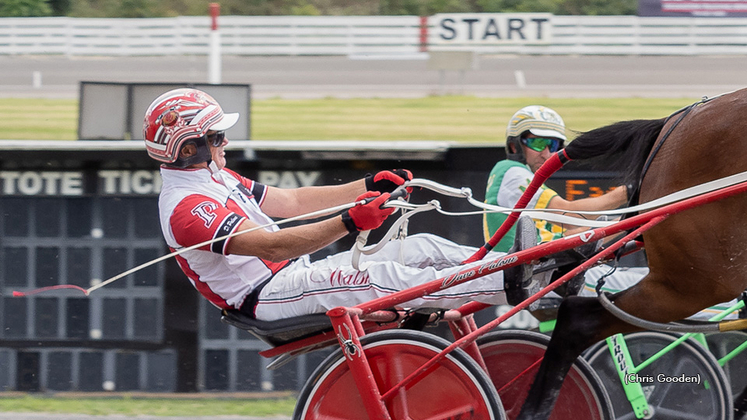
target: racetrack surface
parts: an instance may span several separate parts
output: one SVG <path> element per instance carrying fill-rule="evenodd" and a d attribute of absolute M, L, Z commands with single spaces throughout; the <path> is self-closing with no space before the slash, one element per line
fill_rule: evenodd
<path fill-rule="evenodd" d="M 532 96 L 537 97 L 691 97 L 712 96 L 741 88 L 745 85 L 744 70 L 747 66 L 747 56 L 482 56 L 476 60 L 476 69 L 463 72 L 428 69 L 428 54 L 398 57 L 386 56 L 303 56 L 299 57 L 279 56 L 258 57 L 226 56 L 222 62 L 222 83 L 252 84 L 254 98 L 387 97 L 420 97 L 437 94 L 459 94 L 500 97 Z M 207 64 L 206 56 L 119 57 L 9 56 L 1 56 L 0 97 L 53 97 L 78 98 L 79 81 L 207 83 Z M 34 72 L 38 72 L 34 88 Z"/>

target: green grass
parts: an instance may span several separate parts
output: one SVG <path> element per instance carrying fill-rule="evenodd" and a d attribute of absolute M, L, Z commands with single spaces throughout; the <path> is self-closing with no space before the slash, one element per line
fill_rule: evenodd
<path fill-rule="evenodd" d="M 87 398 L 22 396 L 24 397 L 0 397 L 0 412 L 69 413 L 91 415 L 120 415 L 135 416 L 139 415 L 160 416 L 230 416 L 228 415 L 261 417 L 284 416 L 291 416 L 296 399 L 287 397 L 278 399 L 251 399 L 229 398 L 225 399 L 217 398 L 190 398 L 186 399 L 172 398 L 153 398 L 117 397 Z"/>
<path fill-rule="evenodd" d="M 568 128 L 578 131 L 585 131 L 621 120 L 665 117 L 683 106 L 693 103 L 696 99 L 645 99 L 641 98 L 589 99 L 507 98 L 482 98 L 459 96 L 434 97 L 415 99 L 342 99 L 294 100 L 271 99 L 253 102 L 252 119 L 252 132 L 255 139 L 269 140 L 340 139 L 371 140 L 432 140 L 486 142 L 503 140 L 506 124 L 515 111 L 524 106 L 534 104 L 546 105 L 558 111 L 565 120 Z"/>
<path fill-rule="evenodd" d="M 301 100 L 269 99 L 252 101 L 252 138 L 259 140 L 425 140 L 479 142 L 503 141 L 506 125 L 511 115 L 521 107 L 533 104 L 547 105 L 559 112 L 570 130 L 585 131 L 621 120 L 661 118 L 697 100 L 696 98 L 587 98 L 581 99 L 551 98 L 481 98 L 462 96 L 432 96 L 417 99 L 378 98 L 370 99 L 307 99 Z M 66 99 L 0 99 L 0 139 L 50 139 L 69 140 L 77 138 L 78 101 Z"/>
<path fill-rule="evenodd" d="M 66 99 L 11 99 L 1 98 L 0 103 L 0 139 L 24 139 L 47 140 L 68 140 L 77 138 L 78 101 Z"/>

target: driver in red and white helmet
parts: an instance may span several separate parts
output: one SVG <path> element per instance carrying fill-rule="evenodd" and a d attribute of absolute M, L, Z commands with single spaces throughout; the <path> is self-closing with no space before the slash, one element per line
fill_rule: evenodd
<path fill-rule="evenodd" d="M 176 257 L 180 267 L 201 294 L 219 308 L 239 310 L 247 315 L 268 321 L 325 311 L 338 306 L 349 306 L 386 296 L 394 292 L 456 273 L 467 267 L 459 265 L 475 252 L 475 248 L 461 246 L 442 238 L 427 234 L 413 235 L 401 241 L 391 241 L 375 254 L 362 257 L 363 271 L 352 267 L 352 251 L 346 251 L 312 263 L 308 254 L 319 250 L 351 233 L 378 228 L 394 210 L 382 207 L 393 190 L 412 178 L 410 171 L 401 169 L 380 172 L 346 184 L 283 189 L 263 185 L 227 169 L 224 148 L 229 142 L 224 132 L 238 121 L 239 115 L 225 112 L 209 94 L 193 89 L 175 89 L 156 98 L 146 112 L 144 124 L 145 145 L 150 156 L 160 162 L 163 184 L 159 199 L 160 223 L 167 243 L 174 251 L 263 225 L 268 226 L 182 253 Z M 501 271 L 408 303 L 412 306 L 452 308 L 472 300 L 493 304 L 505 303 Z M 273 218 L 288 218 L 365 199 L 373 200 L 320 221 L 281 229 L 271 224 Z"/>
<path fill-rule="evenodd" d="M 225 131 L 233 126 L 239 119 L 239 113 L 225 114 L 219 104 L 210 95 L 195 89 L 182 88 L 165 93 L 155 100 L 147 110 L 143 129 L 147 153 L 154 159 L 172 167 L 182 168 L 212 160 L 208 141 L 215 147 L 221 146 Z"/>

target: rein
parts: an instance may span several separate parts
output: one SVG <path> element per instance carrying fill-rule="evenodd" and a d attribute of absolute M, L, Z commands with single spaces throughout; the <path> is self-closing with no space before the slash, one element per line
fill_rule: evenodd
<path fill-rule="evenodd" d="M 414 204 L 403 200 L 389 201 L 388 206 L 403 210 L 403 214 L 396 220 L 378 243 L 374 245 L 366 246 L 369 231 L 360 232 L 353 249 L 353 266 L 357 269 L 366 269 L 360 262 L 360 255 L 371 255 L 378 251 L 389 241 L 396 238 L 404 238 L 406 234 L 407 223 L 410 217 L 422 212 L 434 210 L 439 213 L 448 216 L 459 216 L 480 215 L 488 213 L 500 213 L 509 214 L 517 212 L 535 219 L 540 219 L 559 224 L 565 224 L 595 228 L 613 225 L 616 221 L 608 221 L 585 219 L 557 214 L 566 211 L 553 209 L 516 209 L 486 204 L 473 198 L 471 189 L 467 187 L 457 188 L 447 186 L 430 180 L 415 178 L 404 185 L 408 187 L 421 187 L 448 196 L 465 199 L 474 206 L 481 209 L 476 211 L 453 212 L 445 211 L 438 200 L 431 200 L 424 204 Z M 747 171 L 685 189 L 637 206 L 605 211 L 574 211 L 575 214 L 595 216 L 604 215 L 613 216 L 636 213 L 660 207 L 747 181 Z"/>
<path fill-rule="evenodd" d="M 413 204 L 400 199 L 387 202 L 386 206 L 404 210 L 404 214 L 397 219 L 377 245 L 366 246 L 368 231 L 361 232 L 353 249 L 355 265 L 362 254 L 369 255 L 376 252 L 387 242 L 396 236 L 405 237 L 408 219 L 416 214 L 431 210 L 447 216 L 464 216 L 498 212 L 510 214 L 525 214 L 534 219 L 544 219 L 555 223 L 598 228 L 611 225 L 616 222 L 584 219 L 554 213 L 563 212 L 555 209 L 515 209 L 485 204 L 473 198 L 471 189 L 467 187 L 455 188 L 424 179 L 413 179 L 401 187 L 419 187 L 429 189 L 440 194 L 465 199 L 480 210 L 468 212 L 451 212 L 443 210 L 437 199 L 424 204 Z M 260 225 L 250 229 L 239 231 L 172 252 L 144 263 L 110 278 L 87 289 L 71 285 L 61 285 L 33 290 L 25 292 L 14 291 L 13 296 L 22 297 L 48 291 L 66 288 L 80 290 L 87 296 L 92 292 L 113 282 L 157 263 L 195 249 L 245 233 L 275 225 L 279 225 L 303 219 L 325 216 L 364 203 L 360 201 L 346 204 Z M 747 171 L 706 183 L 673 193 L 642 205 L 608 211 L 577 211 L 573 213 L 587 215 L 617 215 L 648 210 L 747 181 Z"/>
<path fill-rule="evenodd" d="M 61 285 L 36 289 L 26 292 L 13 291 L 13 297 L 23 297 L 51 290 L 56 290 L 64 288 L 80 290 L 87 296 L 92 292 L 126 276 L 134 273 L 157 263 L 201 247 L 246 233 L 299 220 L 324 216 L 351 208 L 358 205 L 367 204 L 366 200 L 358 201 L 324 209 L 256 226 L 252 228 L 235 232 L 184 248 L 181 248 L 173 252 L 144 263 L 110 278 L 87 289 L 71 285 Z M 389 203 L 384 204 L 386 207 Z"/>

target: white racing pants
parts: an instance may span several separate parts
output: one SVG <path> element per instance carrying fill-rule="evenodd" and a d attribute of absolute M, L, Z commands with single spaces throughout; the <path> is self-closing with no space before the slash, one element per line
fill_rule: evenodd
<path fill-rule="evenodd" d="M 472 266 L 478 266 L 505 254 L 501 253 L 490 253 L 482 261 L 464 266 L 459 264 L 477 252 L 476 248 L 459 245 L 443 238 L 429 234 L 416 234 L 401 240 L 389 241 L 378 253 L 361 256 L 361 265 L 364 269 L 360 271 L 352 267 L 352 251 L 343 252 L 312 263 L 307 256 L 296 261 L 276 274 L 260 292 L 255 313 L 257 319 L 269 321 L 302 315 L 325 312 L 339 306 L 353 306 L 456 273 Z M 503 288 L 503 273 L 500 271 L 489 275 L 470 280 L 460 285 L 404 303 L 399 306 L 409 308 L 426 307 L 446 309 L 453 309 L 472 300 L 493 305 L 506 304 Z"/>

